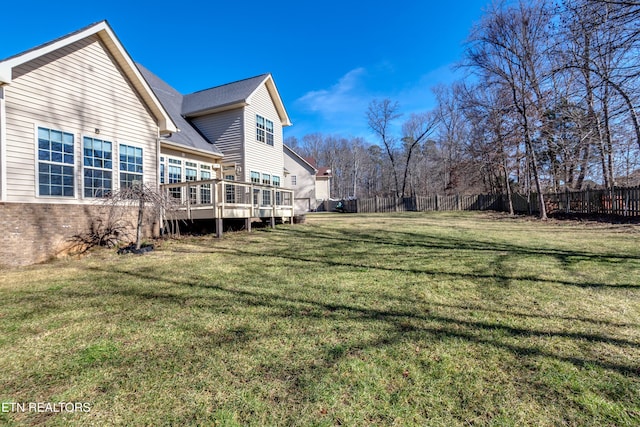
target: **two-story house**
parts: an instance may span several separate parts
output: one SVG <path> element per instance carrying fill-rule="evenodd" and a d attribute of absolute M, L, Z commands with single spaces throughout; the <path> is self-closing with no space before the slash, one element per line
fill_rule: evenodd
<path fill-rule="evenodd" d="M 278 189 L 284 185 L 284 161 L 283 128 L 291 124 L 271 74 L 265 74 L 185 95 L 181 94 L 144 67 L 139 65 L 141 71 L 163 105 L 167 107 L 170 115 L 180 126 L 180 132 L 161 138 L 160 181 L 164 185 L 199 179 L 207 179 L 207 176 L 197 175 L 194 170 L 190 175 L 182 157 L 186 156 L 184 146 L 201 147 L 200 151 L 209 151 L 223 154 L 223 161 L 213 177 L 229 181 L 246 182 Z M 252 204 L 267 208 L 274 204 L 280 204 L 282 191 L 262 188 L 250 203 L 241 203 L 238 185 L 226 184 L 224 202 L 237 206 Z M 249 216 L 245 210 L 239 209 L 232 213 L 227 209 L 227 215 L 244 218 L 273 216 L 273 212 L 266 212 L 264 208 Z M 205 211 L 193 211 L 192 219 L 207 219 Z"/>
<path fill-rule="evenodd" d="M 293 210 L 280 209 L 280 205 L 292 202 L 292 197 L 283 188 L 284 172 L 282 127 L 290 122 L 271 75 L 267 74 L 183 96 L 133 61 L 106 21 L 102 21 L 35 48 L 0 61 L 0 222 L 5 240 L 0 247 L 0 264 L 16 265 L 39 262 L 65 250 L 71 237 L 89 231 L 99 213 L 100 200 L 104 195 L 139 182 L 160 191 L 163 185 L 184 183 L 185 187 L 166 190 L 187 206 L 198 205 L 221 221 L 227 211 L 231 217 L 293 215 Z M 232 187 L 227 183 L 232 180 L 243 183 L 244 187 Z M 203 180 L 209 183 L 191 187 L 190 182 Z M 150 223 L 149 230 L 158 229 L 159 225 Z"/>

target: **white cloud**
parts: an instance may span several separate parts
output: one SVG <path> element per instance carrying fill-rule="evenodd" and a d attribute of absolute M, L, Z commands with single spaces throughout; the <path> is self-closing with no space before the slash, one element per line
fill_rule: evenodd
<path fill-rule="evenodd" d="M 300 137 L 308 133 L 318 132 L 346 136 L 359 136 L 367 138 L 375 138 L 368 127 L 365 114 L 372 99 L 388 99 L 398 102 L 402 116 L 394 126 L 399 128 L 404 120 L 408 119 L 411 113 L 421 113 L 435 108 L 435 97 L 431 88 L 440 83 L 449 84 L 461 76 L 448 65 L 432 70 L 422 75 L 416 80 L 403 80 L 398 69 L 388 62 L 381 62 L 369 68 L 360 67 L 350 70 L 329 87 L 308 92 L 296 100 L 292 111 L 295 125 L 286 134 Z"/>
<path fill-rule="evenodd" d="M 303 109 L 307 111 L 318 113 L 326 117 L 332 117 L 337 114 L 341 114 L 352 111 L 356 106 L 367 102 L 366 91 L 363 86 L 363 78 L 366 74 L 366 70 L 361 67 L 350 71 L 340 78 L 339 81 L 328 89 L 324 89 L 308 92 L 295 101 Z"/>

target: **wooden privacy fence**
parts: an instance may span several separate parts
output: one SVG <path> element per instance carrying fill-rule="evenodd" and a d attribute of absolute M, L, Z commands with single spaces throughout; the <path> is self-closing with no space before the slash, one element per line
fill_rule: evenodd
<path fill-rule="evenodd" d="M 365 199 L 356 199 L 343 201 L 347 212 L 358 213 L 381 213 L 415 211 L 440 211 L 463 210 L 503 210 L 503 196 L 499 195 L 451 195 L 447 196 L 437 195 L 431 196 L 418 196 L 401 198 L 389 197 L 377 197 Z"/>
<path fill-rule="evenodd" d="M 548 212 L 553 213 L 572 213 L 606 215 L 614 215 L 628 217 L 640 217 L 640 187 L 631 187 L 629 188 L 615 188 L 611 191 L 607 190 L 586 190 L 578 192 L 564 192 L 547 195 L 545 202 Z"/>
<path fill-rule="evenodd" d="M 357 213 L 381 213 L 415 211 L 442 211 L 465 210 L 482 211 L 487 210 L 508 211 L 508 200 L 506 195 L 433 195 L 400 198 L 390 197 L 378 197 L 363 199 L 344 200 L 344 204 L 346 212 Z M 545 194 L 545 205 L 549 214 L 566 213 L 595 215 L 613 215 L 629 217 L 640 217 L 640 186 L 629 188 L 616 188 L 612 191 L 606 190 L 587 190 L 576 192 L 566 192 Z M 512 194 L 512 201 L 515 213 L 530 213 L 534 214 L 540 211 L 537 195 L 533 193 L 528 197 L 518 194 Z"/>

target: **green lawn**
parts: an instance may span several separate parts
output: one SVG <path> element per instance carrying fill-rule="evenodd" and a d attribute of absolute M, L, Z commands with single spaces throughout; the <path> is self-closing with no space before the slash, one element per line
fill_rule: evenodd
<path fill-rule="evenodd" d="M 229 233 L 221 240 L 203 237 L 164 242 L 159 249 L 145 256 L 122 256 L 100 249 L 83 258 L 0 272 L 0 401 L 5 404 L 35 402 L 85 402 L 91 412 L 62 413 L 0 412 L 0 423 L 11 425 L 327 425 L 431 425 L 640 426 L 640 226 L 532 220 L 485 213 L 408 213 L 392 215 L 308 215 L 306 224 L 242 233 Z"/>

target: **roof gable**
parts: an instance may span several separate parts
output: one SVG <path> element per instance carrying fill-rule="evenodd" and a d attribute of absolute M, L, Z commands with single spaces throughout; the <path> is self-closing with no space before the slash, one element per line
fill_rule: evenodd
<path fill-rule="evenodd" d="M 271 74 L 263 74 L 254 77 L 234 82 L 189 94 L 184 96 L 182 114 L 188 117 L 194 117 L 242 107 L 251 104 L 253 96 L 262 85 L 265 85 L 278 113 L 282 126 L 290 126 L 291 124 Z"/>
<path fill-rule="evenodd" d="M 90 36 L 97 35 L 104 44 L 106 48 L 113 57 L 158 122 L 161 133 L 177 132 L 177 127 L 143 77 L 107 22 L 101 21 L 47 43 L 0 61 L 0 85 L 12 83 L 13 68 L 65 47 Z"/>
<path fill-rule="evenodd" d="M 294 150 L 285 144 L 283 144 L 284 150 L 284 154 L 298 163 L 303 166 L 311 170 L 313 174 L 317 174 L 318 170 L 314 165 L 294 151 Z"/>
<path fill-rule="evenodd" d="M 223 155 L 216 145 L 208 140 L 198 132 L 196 128 L 181 115 L 183 100 L 183 95 L 150 71 L 140 64 L 137 65 L 140 71 L 178 128 L 178 132 L 172 134 L 163 138 L 162 142 L 175 143 L 201 151 L 203 151 L 210 155 L 221 156 Z"/>

